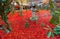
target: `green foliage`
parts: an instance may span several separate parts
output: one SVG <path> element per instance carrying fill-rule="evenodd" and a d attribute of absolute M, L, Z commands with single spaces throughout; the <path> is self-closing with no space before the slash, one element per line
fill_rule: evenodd
<path fill-rule="evenodd" d="M 49 3 L 52 16 L 52 20 L 51 18 L 50 23 L 57 25 L 60 23 L 60 8 L 58 9 L 56 9 L 56 6 L 55 6 L 53 1 L 51 0 L 49 2 Z"/>
<path fill-rule="evenodd" d="M 27 21 L 25 24 L 26 29 L 29 25 L 29 23 Z"/>
<path fill-rule="evenodd" d="M 47 35 L 49 39 L 51 35 L 54 39 L 54 35 L 60 35 L 60 26 L 57 25 L 57 26 L 52 29 L 52 31 L 49 31 L 47 34 Z"/>
<path fill-rule="evenodd" d="M 6 13 L 10 11 L 11 8 L 10 8 L 10 0 L 0 0 L 0 7 L 1 9 L 0 10 L 3 10 L 4 12 L 6 12 Z M 8 11 L 6 12 L 6 11 Z M 3 4 L 3 5 L 2 5 Z M 1 12 L 2 12 L 2 11 Z"/>
<path fill-rule="evenodd" d="M 9 5 L 5 10 L 4 10 L 7 15 L 9 11 L 10 13 L 11 9 Z"/>
<path fill-rule="evenodd" d="M 55 10 L 52 14 L 54 14 L 52 16 L 52 20 L 51 18 L 50 23 L 55 24 L 56 24 L 56 25 L 60 23 L 60 9 Z"/>
<path fill-rule="evenodd" d="M 60 35 L 60 26 L 58 26 L 54 28 L 54 32 L 56 35 Z"/>
<path fill-rule="evenodd" d="M 50 38 L 51 35 L 54 39 L 54 34 L 55 36 L 54 32 L 50 31 L 47 33 L 47 37 Z"/>
<path fill-rule="evenodd" d="M 32 21 L 35 21 L 33 20 L 37 21 L 39 19 L 35 16 L 33 16 L 29 19 Z"/>
<path fill-rule="evenodd" d="M 51 31 L 47 33 L 48 38 L 51 36 L 52 32 Z"/>
<path fill-rule="evenodd" d="M 54 39 L 54 35 L 60 35 L 60 26 L 55 26 L 57 27 L 53 28 L 53 32 L 51 31 L 50 30 L 47 34 L 47 35 L 49 39 L 51 35 Z"/>
<path fill-rule="evenodd" d="M 45 25 L 44 21 L 43 23 L 42 21 L 41 26 L 44 27 Z"/>
<path fill-rule="evenodd" d="M 11 0 L 0 0 L 0 15 L 2 18 L 2 20 L 6 23 L 6 27 L 2 26 L 1 29 L 2 27 L 4 31 L 9 32 L 10 30 L 9 24 L 8 21 L 8 17 L 7 16 L 8 14 L 11 10 L 10 4 Z M 7 26 L 8 29 L 6 29 Z"/>
<path fill-rule="evenodd" d="M 50 8 L 48 9 L 53 10 L 55 6 L 53 0 L 50 0 L 49 2 Z"/>
<path fill-rule="evenodd" d="M 7 15 L 10 10 L 11 12 L 10 3 L 11 0 L 0 0 L 0 9 L 1 7 L 0 11 L 0 15 L 1 15 L 3 20 L 6 21 L 7 21 Z M 3 6 L 2 4 L 3 2 Z"/>
<path fill-rule="evenodd" d="M 51 34 L 54 39 L 54 33 L 52 32 Z"/>

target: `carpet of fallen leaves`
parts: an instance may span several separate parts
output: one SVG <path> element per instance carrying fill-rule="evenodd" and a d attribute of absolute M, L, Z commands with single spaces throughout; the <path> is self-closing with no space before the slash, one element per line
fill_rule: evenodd
<path fill-rule="evenodd" d="M 32 16 L 32 11 L 30 10 L 26 10 L 28 11 L 25 10 L 23 11 L 21 12 L 23 12 L 21 17 L 19 14 L 19 12 L 14 12 L 14 14 L 10 13 L 8 16 L 8 20 L 10 24 L 10 26 L 12 29 L 12 31 L 11 32 L 7 34 L 2 30 L 0 30 L 0 39 L 55 39 L 60 39 L 60 36 L 54 36 L 54 38 L 50 37 L 50 38 L 47 37 L 47 33 L 49 31 L 44 29 L 45 26 L 46 28 L 46 26 L 50 26 L 52 28 L 55 26 L 49 23 L 49 22 L 52 16 L 51 16 L 49 11 L 45 10 L 40 10 L 40 11 L 36 13 L 36 16 L 39 18 L 36 23 L 36 21 L 32 21 L 28 19 Z M 26 28 L 25 25 L 26 20 L 29 24 L 28 28 L 27 26 Z M 41 24 L 44 23 L 44 26 L 44 27 L 42 26 Z"/>

